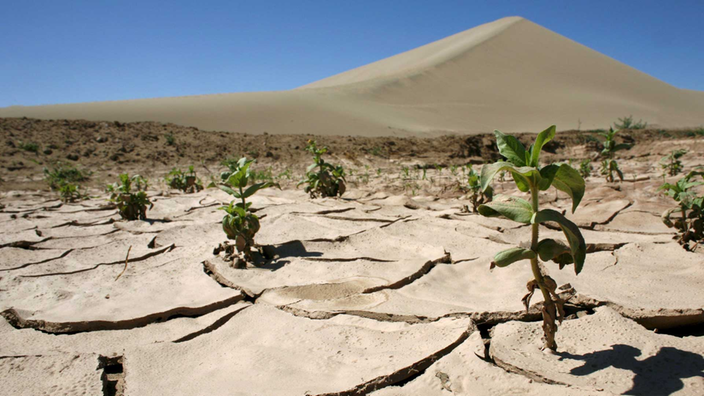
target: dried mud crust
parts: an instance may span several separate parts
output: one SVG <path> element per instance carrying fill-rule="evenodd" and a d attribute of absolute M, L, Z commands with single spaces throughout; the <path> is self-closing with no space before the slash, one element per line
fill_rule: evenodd
<path fill-rule="evenodd" d="M 225 237 L 217 207 L 231 198 L 219 189 L 208 189 L 192 194 L 159 195 L 150 190 L 156 204 L 145 221 L 123 222 L 103 197 L 66 205 L 42 193 L 14 191 L 1 194 L 0 223 L 5 231 L 0 237 L 0 339 L 0 367 L 9 389 L 20 389 L 29 378 L 20 371 L 42 373 L 45 367 L 66 367 L 68 378 L 108 394 L 162 394 L 165 387 L 185 393 L 225 394 L 236 388 L 262 394 L 377 394 L 381 395 L 504 394 L 608 394 L 628 390 L 623 384 L 604 381 L 598 372 L 625 374 L 642 381 L 632 370 L 659 368 L 658 358 L 676 361 L 686 352 L 683 362 L 700 368 L 701 348 L 687 346 L 700 341 L 704 317 L 702 253 L 685 252 L 660 225 L 658 213 L 671 205 L 657 190 L 661 179 L 643 163 L 656 163 L 654 156 L 624 160 L 624 169 L 639 169 L 647 178 L 609 186 L 596 176 L 589 179 L 583 214 L 574 214 L 589 244 L 585 269 L 579 276 L 547 266 L 566 302 L 567 320 L 556 336 L 568 371 L 594 357 L 613 355 L 608 344 L 597 348 L 601 333 L 614 335 L 619 349 L 638 348 L 647 362 L 596 370 L 581 380 L 528 365 L 521 356 L 539 353 L 540 298 L 526 311 L 520 300 L 531 271 L 521 264 L 489 271 L 493 254 L 525 240 L 525 229 L 510 222 L 461 213 L 467 199 L 404 195 L 354 186 L 345 198 L 310 200 L 302 190 L 265 190 L 252 199 L 262 227 L 255 241 L 268 249 L 266 257 L 244 269 L 236 269 L 212 251 Z M 679 381 L 667 381 L 665 390 L 680 386 L 683 394 L 700 395 L 702 387 L 691 369 Z M 569 199 L 550 191 L 540 195 L 544 205 L 566 210 Z M 66 387 L 59 376 L 44 376 L 35 393 Z M 505 343 L 516 327 L 530 350 Z M 540 235 L 562 238 L 559 231 L 544 227 Z M 679 334 L 690 340 L 680 344 L 667 334 Z M 587 349 L 580 350 L 580 337 L 588 339 Z M 648 345 L 659 345 L 664 352 L 649 350 Z M 516 193 L 504 185 L 498 192 Z M 599 323 L 610 324 L 603 333 Z"/>

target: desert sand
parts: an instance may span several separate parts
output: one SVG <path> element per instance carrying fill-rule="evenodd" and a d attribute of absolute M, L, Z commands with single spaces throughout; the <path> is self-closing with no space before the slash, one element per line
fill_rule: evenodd
<path fill-rule="evenodd" d="M 476 27 L 407 52 L 287 91 L 240 93 L 24 107 L 18 106 L 0 108 L 0 117 L 28 117 L 44 119 L 67 119 L 105 120 L 125 122 L 153 121 L 197 127 L 201 129 L 259 134 L 297 134 L 371 136 L 438 136 L 452 133 L 467 134 L 500 130 L 510 132 L 542 130 L 547 125 L 556 124 L 563 130 L 582 128 L 591 129 L 608 127 L 616 118 L 630 115 L 648 121 L 652 126 L 665 128 L 696 127 L 704 124 L 704 93 L 674 87 L 518 16 L 510 17 Z"/>
<path fill-rule="evenodd" d="M 659 214 L 673 204 L 657 190 L 661 182 L 654 154 L 621 161 L 627 175 L 640 175 L 621 183 L 606 184 L 600 177 L 590 177 L 582 207 L 570 218 L 581 227 L 590 250 L 582 274 L 545 264 L 567 302 L 567 318 L 557 333 L 558 350 L 554 353 L 541 352 L 540 297 L 526 312 L 520 300 L 532 272 L 525 263 L 489 270 L 493 254 L 528 239 L 526 227 L 501 219 L 490 219 L 464 212 L 465 197 L 438 198 L 423 191 L 439 191 L 455 182 L 448 171 L 430 170 L 418 193 L 394 193 L 391 185 L 403 183 L 400 175 L 374 175 L 371 182 L 353 181 L 343 199 L 312 199 L 291 185 L 262 191 L 252 199 L 263 226 L 255 241 L 274 250 L 274 258 L 237 270 L 212 249 L 225 239 L 217 208 L 230 197 L 214 187 L 191 195 L 165 190 L 158 183 L 149 193 L 155 203 L 146 221 L 122 221 L 103 196 L 66 205 L 44 192 L 2 192 L 0 256 L 0 394 L 190 395 L 195 394 L 264 395 L 443 395 L 546 394 L 550 395 L 641 394 L 700 395 L 704 389 L 704 345 L 701 341 L 704 318 L 704 251 L 687 252 L 673 240 L 673 231 L 662 224 Z M 552 190 L 541 194 L 542 206 L 567 210 L 569 198 Z M 657 142 L 647 150 L 654 152 L 675 147 L 694 147 L 695 141 Z M 685 167 L 702 163 L 701 150 L 686 156 Z M 494 186 L 501 193 L 520 194 L 508 181 Z M 559 236 L 558 231 L 542 227 L 541 234 Z"/>

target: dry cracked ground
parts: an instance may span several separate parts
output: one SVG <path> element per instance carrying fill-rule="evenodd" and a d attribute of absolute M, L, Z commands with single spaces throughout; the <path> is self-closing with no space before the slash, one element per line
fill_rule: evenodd
<path fill-rule="evenodd" d="M 189 195 L 152 193 L 154 204 L 147 221 L 123 222 L 103 197 L 68 205 L 41 194 L 10 192 L 2 195 L 0 250 L 0 394 L 179 395 L 471 395 L 542 394 L 567 395 L 653 394 L 704 395 L 704 312 L 704 254 L 687 252 L 672 240 L 673 232 L 660 223 L 660 213 L 671 205 L 657 190 L 660 183 L 655 176 L 612 185 L 591 179 L 582 207 L 571 217 L 582 229 L 590 249 L 583 274 L 546 265 L 567 301 L 567 320 L 559 327 L 557 353 L 541 352 L 540 298 L 526 311 L 521 302 L 531 270 L 524 264 L 489 270 L 493 254 L 528 239 L 528 229 L 513 222 L 463 213 L 467 200 L 404 196 L 354 189 L 343 199 L 310 200 L 301 191 L 268 189 L 252 200 L 263 225 L 256 241 L 273 252 L 274 256 L 246 269 L 235 269 L 212 251 L 224 238 L 218 206 L 229 200 L 226 194 L 213 188 Z M 564 210 L 570 201 L 552 190 L 541 196 L 542 205 Z M 554 229 L 542 228 L 543 235 L 559 235 Z"/>

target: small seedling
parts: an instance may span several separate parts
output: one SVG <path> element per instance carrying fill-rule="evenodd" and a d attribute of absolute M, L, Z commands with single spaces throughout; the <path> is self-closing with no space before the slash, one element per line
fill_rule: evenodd
<path fill-rule="evenodd" d="M 662 215 L 662 220 L 665 225 L 671 228 L 675 228 L 678 232 L 675 238 L 687 251 L 694 251 L 701 242 L 704 241 L 704 197 L 697 195 L 695 188 L 699 186 L 704 185 L 704 181 L 693 181 L 698 176 L 704 179 L 704 171 L 700 168 L 689 173 L 674 184 L 666 183 L 659 188 L 665 191 L 665 194 L 671 197 L 678 203 L 677 207 L 665 211 Z M 679 211 L 680 218 L 672 218 L 672 214 Z"/>
<path fill-rule="evenodd" d="M 600 171 L 601 175 L 605 176 L 607 182 L 615 182 L 614 173 L 616 173 L 621 181 L 623 181 L 623 173 L 619 168 L 618 163 L 613 158 L 616 151 L 627 149 L 630 149 L 633 145 L 624 143 L 616 143 L 614 138 L 619 129 L 615 130 L 611 128 L 608 132 L 598 133 L 605 138 L 603 145 L 604 147 L 600 154 L 603 159 L 601 165 Z"/>
<path fill-rule="evenodd" d="M 304 190 L 309 194 L 311 198 L 315 198 L 319 195 L 323 197 L 329 197 L 342 196 L 346 190 L 345 179 L 345 173 L 342 166 L 335 166 L 324 161 L 322 155 L 328 152 L 328 147 L 318 148 L 314 140 L 309 140 L 306 150 L 313 154 L 314 159 L 314 163 L 307 168 L 305 178 L 296 185 L 307 184 Z M 368 172 L 366 175 L 368 181 Z"/>
<path fill-rule="evenodd" d="M 223 185 L 217 186 L 240 201 L 231 200 L 230 205 L 219 207 L 226 212 L 222 222 L 223 230 L 229 239 L 235 241 L 236 254 L 229 245 L 217 247 L 216 252 L 225 251 L 228 259 L 232 259 L 236 268 L 246 268 L 246 263 L 252 261 L 252 249 L 255 245 L 254 238 L 260 227 L 259 219 L 250 209 L 252 203 L 246 201 L 259 190 L 271 187 L 280 187 L 277 183 L 269 182 L 255 183 L 248 187 L 247 186 L 252 177 L 250 167 L 254 161 L 243 157 L 238 161 L 231 174 Z"/>
<path fill-rule="evenodd" d="M 289 181 L 292 177 L 292 173 L 290 169 L 286 167 L 285 171 L 281 172 L 277 177 L 279 179 L 285 178 Z"/>
<path fill-rule="evenodd" d="M 152 207 L 154 206 L 147 196 L 146 192 L 143 190 L 148 184 L 147 180 L 138 175 L 130 176 L 126 173 L 119 175 L 119 181 L 107 186 L 107 190 L 110 194 L 109 201 L 115 203 L 121 217 L 126 220 L 146 219 L 147 206 Z M 136 192 L 132 192 L 134 187 Z"/>
<path fill-rule="evenodd" d="M 482 204 L 484 204 L 492 201 L 493 197 L 493 189 L 490 185 L 485 189 L 482 188 L 480 177 L 473 168 L 470 168 L 469 173 L 467 179 L 467 183 L 471 201 L 472 205 L 472 213 L 478 213 L 478 207 Z"/>
<path fill-rule="evenodd" d="M 635 129 L 633 130 L 643 129 L 647 127 L 648 123 L 641 120 L 634 122 L 634 119 L 632 115 L 622 118 L 618 118 L 618 122 L 614 123 L 614 127 L 618 129 Z"/>
<path fill-rule="evenodd" d="M 174 168 L 169 172 L 165 179 L 170 188 L 178 189 L 186 193 L 194 193 L 202 190 L 203 186 L 201 180 L 197 178 L 197 176 L 193 166 L 191 165 L 186 172 L 181 171 L 180 169 Z"/>
<path fill-rule="evenodd" d="M 174 133 L 168 133 L 164 135 L 167 145 L 171 145 L 170 146 L 175 144 L 175 136 L 172 134 Z"/>
<path fill-rule="evenodd" d="M 568 194 L 572 199 L 572 213 L 576 210 L 584 194 L 585 188 L 584 181 L 577 171 L 567 164 L 551 164 L 543 167 L 539 167 L 539 158 L 542 147 L 554 138 L 556 127 L 552 126 L 537 135 L 535 143 L 527 150 L 515 137 L 495 131 L 499 153 L 508 160 L 482 166 L 481 175 L 481 187 L 486 191 L 495 175 L 502 170 L 510 172 L 518 189 L 531 195 L 531 201 L 511 196 L 498 196 L 495 201 L 478 206 L 480 215 L 491 217 L 502 216 L 514 221 L 531 225 L 531 232 L 530 248 L 516 247 L 502 251 L 495 255 L 491 268 L 507 266 L 521 260 L 530 260 L 534 279 L 527 283 L 528 293 L 522 300 L 528 310 L 532 294 L 539 288 L 544 298 L 542 311 L 545 348 L 556 350 L 555 334 L 557 330 L 556 321 L 561 323 L 564 316 L 563 301 L 556 293 L 557 284 L 550 276 L 544 273 L 538 261 L 539 257 L 543 262 L 552 261 L 558 264 L 560 269 L 569 264 L 574 264 L 575 273 L 579 274 L 583 267 L 586 255 L 586 244 L 578 227 L 561 213 L 551 209 L 539 209 L 539 192 L 547 190 L 552 186 Z M 568 243 L 551 239 L 539 240 L 539 225 L 546 222 L 557 223 L 564 233 Z"/>
<path fill-rule="evenodd" d="M 79 200 L 85 198 L 85 195 L 80 192 L 80 187 L 74 183 L 66 182 L 60 186 L 58 190 L 61 201 L 66 202 L 74 202 Z"/>
<path fill-rule="evenodd" d="M 673 150 L 666 156 L 661 159 L 660 164 L 663 171 L 663 180 L 667 175 L 671 176 L 675 176 L 683 170 L 683 166 L 680 158 L 689 152 L 685 149 L 676 149 L 678 150 Z"/>
<path fill-rule="evenodd" d="M 580 162 L 579 172 L 581 177 L 584 179 L 588 178 L 591 174 L 593 170 L 593 167 L 590 159 L 585 159 Z"/>

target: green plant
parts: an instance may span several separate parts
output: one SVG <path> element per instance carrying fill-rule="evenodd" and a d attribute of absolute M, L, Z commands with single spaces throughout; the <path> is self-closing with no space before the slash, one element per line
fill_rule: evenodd
<path fill-rule="evenodd" d="M 615 151 L 626 149 L 630 149 L 633 145 L 625 143 L 616 143 L 614 137 L 620 131 L 610 128 L 608 132 L 598 133 L 606 139 L 603 143 L 603 148 L 600 154 L 603 159 L 601 165 L 600 171 L 601 175 L 605 176 L 607 182 L 614 182 L 614 172 L 618 175 L 619 179 L 623 182 L 623 174 L 619 167 L 617 162 L 613 159 Z"/>
<path fill-rule="evenodd" d="M 74 202 L 83 198 L 84 198 L 84 194 L 80 193 L 80 187 L 74 183 L 66 182 L 60 186 L 58 190 L 61 201 L 66 202 Z"/>
<path fill-rule="evenodd" d="M 678 203 L 677 207 L 665 211 L 662 215 L 662 220 L 665 225 L 671 228 L 675 228 L 678 232 L 675 238 L 687 250 L 694 251 L 701 242 L 704 241 L 704 197 L 697 195 L 695 188 L 699 186 L 704 185 L 704 181 L 694 181 L 696 176 L 704 177 L 704 170 L 700 168 L 690 172 L 674 184 L 665 183 L 659 188 L 665 191 L 665 194 L 671 197 Z M 673 219 L 672 214 L 679 211 L 680 217 Z"/>
<path fill-rule="evenodd" d="M 252 179 L 256 181 L 272 181 L 274 180 L 274 176 L 272 172 L 272 168 L 268 167 L 265 171 L 260 171 L 252 170 Z"/>
<path fill-rule="evenodd" d="M 580 162 L 580 165 L 579 170 L 580 176 L 584 179 L 585 179 L 590 176 L 592 171 L 593 171 L 593 167 L 590 159 L 585 159 Z"/>
<path fill-rule="evenodd" d="M 39 145 L 33 142 L 28 142 L 18 141 L 18 145 L 17 143 L 18 148 L 23 149 L 21 150 L 37 153 L 39 149 Z"/>
<path fill-rule="evenodd" d="M 128 220 L 146 219 L 147 204 L 150 209 L 153 205 L 142 188 L 146 188 L 148 182 L 138 174 L 131 177 L 127 173 L 119 175 L 119 181 L 107 186 L 107 190 L 110 194 L 109 201 L 115 203 L 119 213 L 122 218 Z M 133 184 L 136 190 L 132 192 Z"/>
<path fill-rule="evenodd" d="M 634 116 L 630 115 L 622 118 L 618 118 L 618 122 L 614 123 L 614 127 L 618 129 L 643 129 L 647 127 L 647 122 L 643 122 L 641 119 L 636 122 L 635 123 L 633 117 Z"/>
<path fill-rule="evenodd" d="M 309 166 L 306 171 L 305 178 L 296 185 L 308 184 L 305 188 L 305 192 L 309 193 L 311 198 L 315 198 L 319 195 L 323 197 L 329 197 L 342 196 L 346 190 L 345 179 L 345 173 L 342 166 L 335 166 L 324 161 L 322 155 L 328 152 L 328 147 L 318 148 L 314 140 L 309 140 L 306 150 L 313 154 L 314 163 Z M 368 171 L 366 175 L 368 181 Z"/>
<path fill-rule="evenodd" d="M 491 202 L 493 198 L 493 189 L 490 185 L 485 189 L 482 188 L 480 176 L 473 168 L 470 168 L 467 178 L 467 183 L 472 205 L 472 212 L 477 214 L 479 205 L 486 203 Z"/>
<path fill-rule="evenodd" d="M 197 176 L 193 166 L 191 165 L 186 172 L 184 172 L 178 168 L 174 168 L 169 172 L 165 178 L 166 183 L 172 188 L 180 190 L 186 193 L 194 193 L 202 190 L 203 186 L 201 180 Z"/>
<path fill-rule="evenodd" d="M 660 165 L 663 170 L 663 177 L 664 179 L 667 175 L 671 176 L 675 176 L 683 170 L 683 166 L 680 158 L 689 152 L 685 149 L 676 149 L 678 150 L 673 150 L 666 156 L 661 159 Z"/>
<path fill-rule="evenodd" d="M 226 213 L 222 221 L 223 230 L 229 239 L 235 241 L 235 248 L 243 260 L 237 261 L 242 264 L 251 261 L 251 248 L 255 246 L 254 237 L 261 227 L 258 218 L 250 209 L 252 203 L 246 200 L 260 190 L 274 186 L 280 188 L 278 184 L 270 182 L 255 183 L 248 187 L 247 186 L 252 177 L 250 167 L 254 161 L 243 157 L 239 161 L 223 185 L 217 187 L 236 198 L 239 202 L 232 200 L 229 205 L 220 207 Z"/>
<path fill-rule="evenodd" d="M 285 171 L 282 172 L 276 177 L 280 179 L 285 178 L 289 181 L 292 177 L 292 173 L 290 169 L 286 167 Z"/>
<path fill-rule="evenodd" d="M 85 181 L 91 173 L 89 172 L 80 170 L 72 166 L 57 162 L 49 168 L 45 167 L 43 170 L 44 178 L 52 190 L 56 190 L 66 183 L 75 183 Z"/>
<path fill-rule="evenodd" d="M 168 133 L 164 135 L 167 145 L 174 145 L 175 143 L 175 136 L 172 134 L 174 133 Z"/>
<path fill-rule="evenodd" d="M 502 216 L 517 222 L 531 225 L 531 239 L 529 248 L 517 247 L 502 251 L 495 255 L 491 268 L 507 266 L 521 260 L 530 260 L 534 279 L 527 283 L 528 293 L 522 300 L 528 310 L 532 295 L 536 289 L 540 289 L 544 298 L 542 312 L 545 347 L 553 350 L 557 348 L 555 337 L 557 326 L 556 321 L 561 322 L 564 316 L 563 301 L 556 293 L 557 283 L 541 269 L 538 258 L 544 262 L 552 261 L 558 264 L 561 270 L 566 264 L 574 264 L 575 273 L 579 274 L 583 267 L 586 255 L 586 244 L 578 227 L 561 213 L 551 209 L 539 209 L 539 192 L 547 190 L 552 186 L 568 194 L 572 199 L 572 213 L 576 210 L 584 194 L 585 188 L 584 181 L 576 170 L 566 164 L 551 164 L 543 167 L 539 166 L 540 151 L 545 144 L 554 138 L 556 129 L 554 125 L 537 135 L 536 141 L 528 150 L 514 137 L 495 131 L 499 153 L 508 160 L 482 166 L 481 177 L 482 189 L 486 190 L 496 174 L 504 170 L 510 172 L 519 191 L 531 193 L 531 201 L 511 196 L 497 196 L 496 200 L 478 207 L 480 215 L 491 217 Z M 557 223 L 564 233 L 568 244 L 552 239 L 539 240 L 539 225 L 546 222 Z"/>

